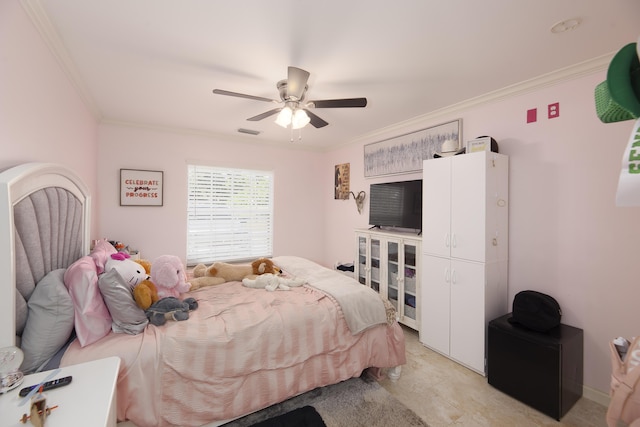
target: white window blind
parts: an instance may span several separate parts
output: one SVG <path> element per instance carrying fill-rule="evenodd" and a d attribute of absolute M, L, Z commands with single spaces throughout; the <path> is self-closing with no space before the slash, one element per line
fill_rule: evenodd
<path fill-rule="evenodd" d="M 210 263 L 214 261 L 241 261 L 272 256 L 273 204 L 273 173 L 268 171 L 260 171 L 188 165 L 188 215 L 187 264 Z"/>

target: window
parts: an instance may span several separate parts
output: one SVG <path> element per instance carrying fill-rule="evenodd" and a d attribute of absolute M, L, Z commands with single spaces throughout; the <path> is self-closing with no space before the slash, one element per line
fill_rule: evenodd
<path fill-rule="evenodd" d="M 188 165 L 188 207 L 187 264 L 191 265 L 216 261 L 241 261 L 272 256 L 273 210 L 273 173 L 269 171 L 261 171 Z"/>

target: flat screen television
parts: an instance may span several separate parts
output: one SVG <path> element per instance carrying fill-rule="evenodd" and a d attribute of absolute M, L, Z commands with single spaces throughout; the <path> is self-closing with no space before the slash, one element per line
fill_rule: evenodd
<path fill-rule="evenodd" d="M 369 195 L 369 224 L 374 227 L 392 227 L 422 230 L 422 180 L 412 180 L 410 181 L 391 182 L 385 183 L 371 184 Z"/>

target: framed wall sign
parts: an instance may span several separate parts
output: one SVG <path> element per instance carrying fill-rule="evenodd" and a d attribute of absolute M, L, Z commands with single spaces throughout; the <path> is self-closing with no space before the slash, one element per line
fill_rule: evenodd
<path fill-rule="evenodd" d="M 343 164 L 337 165 L 335 167 L 335 185 L 334 183 L 335 194 L 334 198 L 337 199 L 346 200 L 349 198 L 350 186 L 350 163 Z"/>
<path fill-rule="evenodd" d="M 163 206 L 163 171 L 140 170 L 128 169 L 120 169 L 120 206 Z"/>

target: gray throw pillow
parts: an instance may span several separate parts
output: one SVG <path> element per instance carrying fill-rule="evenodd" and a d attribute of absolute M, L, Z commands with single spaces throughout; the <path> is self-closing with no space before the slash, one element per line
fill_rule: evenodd
<path fill-rule="evenodd" d="M 35 371 L 51 358 L 69 339 L 74 327 L 74 308 L 72 300 L 63 281 L 65 268 L 52 271 L 43 277 L 37 285 L 28 302 L 28 315 L 21 342 L 21 347 L 24 354 L 24 359 L 20 369 L 27 373 Z"/>
<path fill-rule="evenodd" d="M 101 275 L 98 280 L 98 286 L 112 318 L 112 330 L 116 333 L 125 333 L 134 335 L 142 332 L 148 323 L 148 320 L 144 311 L 138 307 L 133 297 L 132 291 L 128 284 L 127 284 L 115 268 Z"/>

